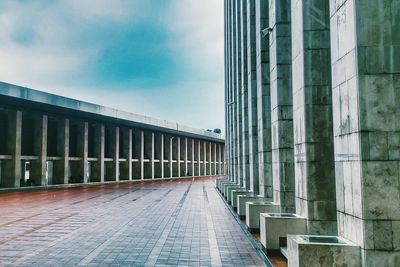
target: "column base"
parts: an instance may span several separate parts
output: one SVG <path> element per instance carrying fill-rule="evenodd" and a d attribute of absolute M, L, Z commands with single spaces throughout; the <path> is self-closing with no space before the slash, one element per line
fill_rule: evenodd
<path fill-rule="evenodd" d="M 264 196 L 258 195 L 253 194 L 251 195 L 241 195 L 237 200 L 237 209 L 238 215 L 242 218 L 240 219 L 244 219 L 246 215 L 246 202 L 250 202 L 248 201 L 255 202 L 271 202 L 272 200 L 273 199 L 262 197 Z"/>
<path fill-rule="evenodd" d="M 288 213 L 260 213 L 260 235 L 261 243 L 266 250 L 278 250 L 282 247 L 287 247 L 287 235 L 302 235 L 306 234 L 306 218 L 300 216 L 296 214 Z"/>
<path fill-rule="evenodd" d="M 224 184 L 224 189 L 223 193 L 224 197 L 228 200 L 228 203 L 232 203 L 231 202 L 230 196 L 231 190 L 236 189 L 240 189 L 241 187 L 240 185 L 234 184 L 226 184 L 225 186 Z"/>
<path fill-rule="evenodd" d="M 288 235 L 287 239 L 288 241 L 287 257 L 289 266 L 297 266 L 301 267 L 316 266 L 343 266 L 354 267 L 362 265 L 361 256 L 361 248 L 353 243 L 343 238 L 334 236 L 323 236 L 301 235 Z"/>
<path fill-rule="evenodd" d="M 245 205 L 245 210 L 246 214 L 245 216 L 246 220 L 246 224 L 249 229 L 251 233 L 256 233 L 260 232 L 260 214 L 263 213 L 279 213 L 280 211 L 280 205 L 277 204 L 273 202 L 246 202 Z"/>
<path fill-rule="evenodd" d="M 255 195 L 254 194 L 254 193 L 243 188 L 241 188 L 237 190 L 233 190 L 231 193 L 232 208 L 236 211 L 237 211 L 238 207 L 238 201 L 237 203 L 238 197 L 239 196 Z"/>

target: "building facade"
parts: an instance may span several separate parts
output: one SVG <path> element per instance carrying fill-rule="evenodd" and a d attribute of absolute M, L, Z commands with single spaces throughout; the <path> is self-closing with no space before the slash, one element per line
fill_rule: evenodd
<path fill-rule="evenodd" d="M 228 181 L 253 194 L 253 198 L 271 201 L 279 206 L 281 213 L 293 213 L 305 218 L 305 232 L 291 233 L 324 236 L 337 236 L 360 248 L 360 261 L 363 266 L 400 266 L 400 29 L 400 1 L 352 0 L 225 0 L 225 36 L 226 152 Z M 288 243 L 289 266 L 302 265 L 302 260 Z M 342 251 L 343 258 L 350 262 L 349 255 Z"/>
<path fill-rule="evenodd" d="M 221 135 L 165 121 L 137 115 L 101 106 L 0 82 L 0 185 L 4 188 L 57 185 L 76 183 L 95 183 L 202 176 L 224 174 L 224 139 Z"/>

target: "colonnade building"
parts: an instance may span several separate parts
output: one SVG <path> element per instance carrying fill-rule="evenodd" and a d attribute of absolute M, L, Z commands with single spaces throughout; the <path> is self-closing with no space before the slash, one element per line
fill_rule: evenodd
<path fill-rule="evenodd" d="M 191 128 L 179 124 L 137 115 L 93 104 L 0 82 L 0 183 L 2 188 L 55 185 L 77 183 L 113 182 L 123 181 L 219 175 L 224 173 L 224 136 L 215 133 Z"/>
<path fill-rule="evenodd" d="M 400 1 L 396 0 L 225 0 L 225 60 L 227 152 L 227 179 L 217 181 L 217 186 L 252 231 L 260 231 L 260 240 L 267 252 L 279 250 L 288 258 L 289 266 L 400 266 Z"/>

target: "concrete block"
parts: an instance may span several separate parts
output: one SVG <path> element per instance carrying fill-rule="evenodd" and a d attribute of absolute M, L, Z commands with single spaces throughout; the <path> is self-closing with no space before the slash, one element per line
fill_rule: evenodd
<path fill-rule="evenodd" d="M 260 213 L 260 236 L 261 242 L 264 248 L 268 250 L 278 250 L 281 246 L 286 248 L 286 241 L 287 235 L 306 234 L 306 218 L 300 216 L 296 214 L 290 213 Z"/>
<path fill-rule="evenodd" d="M 271 202 L 245 202 L 245 208 L 246 224 L 250 231 L 259 231 L 260 227 L 260 214 L 263 213 L 276 213 L 280 212 L 280 207 L 277 203 Z"/>
<path fill-rule="evenodd" d="M 238 190 L 232 191 L 231 197 L 232 199 L 232 207 L 235 209 L 239 208 L 238 207 L 238 196 L 244 196 L 253 195 L 254 193 L 250 191 L 244 189 L 242 190 Z"/>
<path fill-rule="evenodd" d="M 250 201 L 253 202 L 269 202 L 273 200 L 268 198 L 262 197 L 261 195 L 257 195 L 251 194 L 253 195 L 240 195 L 237 200 L 237 211 L 238 215 L 242 217 L 246 216 L 246 202 Z"/>
<path fill-rule="evenodd" d="M 227 187 L 226 192 L 226 197 L 228 201 L 228 202 L 232 203 L 233 202 L 232 195 L 232 191 L 238 191 L 236 190 L 242 191 L 246 191 L 246 189 L 245 189 L 239 185 L 235 185 L 237 186 L 231 186 Z"/>
<path fill-rule="evenodd" d="M 288 258 L 288 267 L 295 267 L 332 266 L 343 266 L 354 267 L 361 266 L 361 248 L 353 243 L 343 238 L 332 236 L 321 236 L 299 235 L 288 235 L 288 248 L 287 252 Z"/>
<path fill-rule="evenodd" d="M 227 193 L 228 187 L 240 187 L 240 186 L 234 183 L 227 183 L 229 184 L 224 184 L 222 189 L 222 193 L 225 198 L 227 199 L 228 195 Z"/>

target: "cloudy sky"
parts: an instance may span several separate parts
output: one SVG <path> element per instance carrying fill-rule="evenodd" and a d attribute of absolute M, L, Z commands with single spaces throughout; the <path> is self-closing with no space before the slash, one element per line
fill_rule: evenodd
<path fill-rule="evenodd" d="M 144 115 L 181 123 L 198 128 L 224 128 L 223 28 L 223 0 L 23 0 L 0 0 L 0 80 L 69 97 L 75 98 Z"/>

